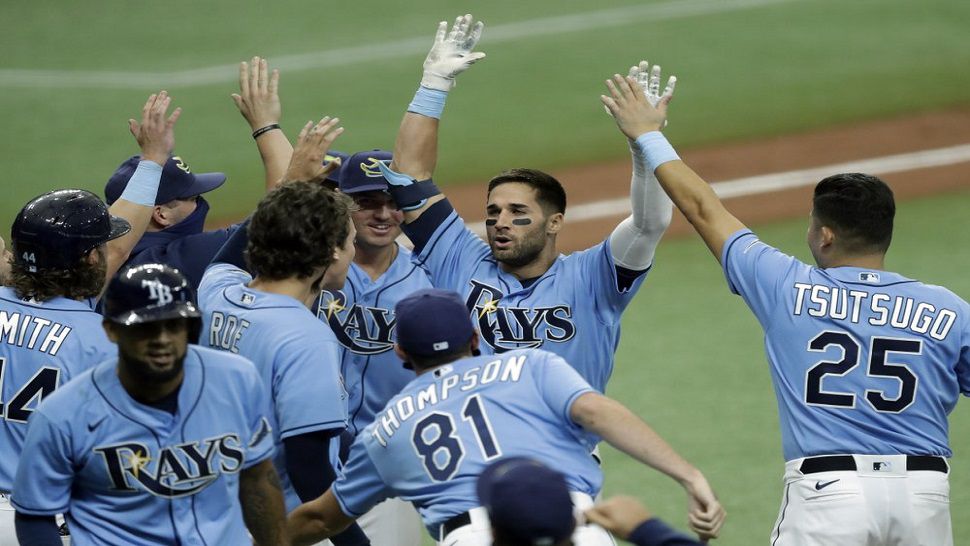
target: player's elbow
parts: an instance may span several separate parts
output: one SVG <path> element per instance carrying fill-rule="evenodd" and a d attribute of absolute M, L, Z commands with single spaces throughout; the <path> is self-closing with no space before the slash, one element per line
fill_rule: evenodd
<path fill-rule="evenodd" d="M 607 406 L 609 399 L 601 394 L 594 392 L 588 392 L 581 395 L 575 400 L 570 408 L 570 416 L 574 423 L 586 430 L 596 433 L 601 428 L 603 421 L 604 411 Z"/>

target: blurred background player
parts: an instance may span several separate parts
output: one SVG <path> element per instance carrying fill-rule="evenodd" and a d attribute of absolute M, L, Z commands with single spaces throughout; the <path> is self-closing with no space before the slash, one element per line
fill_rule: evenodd
<path fill-rule="evenodd" d="M 163 263 L 178 269 L 188 278 L 193 287 L 197 288 L 207 266 L 238 225 L 206 231 L 204 226 L 210 205 L 202 195 L 221 186 L 227 178 L 223 173 L 192 173 L 186 161 L 181 156 L 173 156 L 163 162 L 162 181 L 153 208 L 147 231 L 133 251 L 128 264 Z M 254 57 L 249 63 L 241 63 L 239 73 L 240 92 L 231 96 L 252 130 L 266 171 L 265 186 L 268 192 L 277 185 L 286 169 L 293 148 L 280 129 L 281 107 L 278 92 L 279 72 L 274 70 L 270 75 L 265 58 Z M 140 156 L 134 156 L 123 162 L 105 185 L 106 200 L 110 204 L 114 203 L 125 189 L 138 163 Z"/>
<path fill-rule="evenodd" d="M 414 261 L 429 271 L 434 286 L 459 291 L 482 335 L 482 353 L 498 353 L 515 349 L 540 347 L 564 357 L 600 392 L 605 392 L 619 341 L 620 316 L 639 289 L 653 261 L 655 248 L 670 222 L 673 207 L 634 148 L 631 193 L 632 215 L 621 222 L 602 244 L 566 257 L 557 252 L 556 239 L 565 222 L 566 196 L 561 184 L 548 174 L 532 169 L 512 169 L 490 180 L 486 208 L 486 243 L 469 230 L 430 179 L 436 166 L 439 119 L 455 77 L 485 55 L 473 51 L 483 28 L 468 15 L 459 18 L 449 32 L 443 21 L 424 65 L 423 80 L 400 125 L 390 170 L 385 170 L 392 195 L 405 213 L 404 231 L 414 244 Z"/>
<path fill-rule="evenodd" d="M 682 535 L 651 515 L 644 506 L 631 497 L 619 496 L 598 504 L 584 512 L 576 510 L 564 476 L 536 460 L 522 457 L 505 457 L 491 463 L 478 478 L 476 489 L 480 503 L 486 509 L 493 538 L 492 546 L 572 546 L 571 538 L 578 519 L 601 525 L 615 536 L 641 546 L 700 546 L 701 543 Z"/>
<path fill-rule="evenodd" d="M 171 100 L 165 91 L 150 96 L 143 109 L 141 122 L 130 121 L 130 128 L 145 158 L 140 162 L 127 191 L 109 209 L 95 194 L 82 190 L 58 190 L 41 195 L 27 203 L 14 220 L 11 236 L 12 262 L 5 253 L 0 268 L 5 286 L 0 287 L 0 394 L 3 416 L 0 430 L 0 545 L 16 544 L 13 527 L 13 512 L 8 501 L 29 418 L 40 403 L 56 389 L 87 369 L 112 356 L 116 350 L 101 328 L 101 316 L 93 311 L 93 302 L 127 257 L 147 225 L 158 188 L 161 167 L 174 144 L 174 127 L 181 110 L 166 114 Z"/>
<path fill-rule="evenodd" d="M 73 545 L 226 544 L 250 544 L 285 546 L 283 495 L 270 458 L 274 451 L 268 416 L 267 392 L 251 363 L 240 357 L 189 345 L 197 337 L 201 323 L 190 285 L 180 273 L 163 265 L 150 264 L 126 268 L 112 281 L 106 294 L 104 330 L 117 345 L 117 354 L 58 390 L 31 416 L 12 501 L 17 510 L 16 533 L 22 545 L 59 546 L 61 542 L 54 517 L 59 513 L 67 515 Z"/>
<path fill-rule="evenodd" d="M 352 200 L 321 185 L 313 175 L 307 179 L 296 173 L 303 168 L 320 174 L 324 169 L 319 159 L 343 129 L 337 127 L 338 119 L 323 118 L 317 125 L 308 124 L 300 134 L 287 179 L 261 201 L 252 216 L 229 239 L 208 268 L 200 286 L 200 303 L 204 311 L 201 344 L 248 357 L 256 366 L 272 397 L 266 410 L 271 416 L 277 451 L 274 462 L 282 480 L 288 510 L 323 493 L 334 479 L 329 452 L 331 441 L 347 427 L 347 399 L 340 373 L 340 347 L 333 333 L 312 314 L 309 307 L 323 288 L 341 289 L 354 254 L 353 240 L 355 232 L 350 216 Z M 333 540 L 337 545 L 369 543 L 358 527 Z"/>
<path fill-rule="evenodd" d="M 342 453 L 347 450 L 356 435 L 372 422 L 376 413 L 414 377 L 414 372 L 405 368 L 393 350 L 395 320 L 394 307 L 400 299 L 417 290 L 431 286 L 425 271 L 412 263 L 410 251 L 397 242 L 403 215 L 387 191 L 387 183 L 377 165 L 378 161 L 390 161 L 391 153 L 379 150 L 355 153 L 340 167 L 339 190 L 354 200 L 356 208 L 351 214 L 356 229 L 354 260 L 349 269 L 346 282 L 340 290 L 323 290 L 316 305 L 318 318 L 328 324 L 342 345 L 342 371 L 348 394 L 350 421 L 346 434 L 342 436 Z M 388 499 L 360 518 L 359 522 L 374 546 L 420 546 L 422 533 L 420 518 L 411 505 L 398 499 Z"/>
<path fill-rule="evenodd" d="M 487 517 L 476 496 L 475 482 L 488 463 L 501 456 L 523 456 L 539 460 L 566 475 L 574 503 L 581 509 L 590 508 L 602 485 L 602 470 L 588 452 L 600 438 L 637 460 L 676 479 L 688 492 L 690 526 L 705 537 L 717 536 L 725 514 L 702 473 L 683 459 L 641 419 L 617 402 L 598 393 L 560 357 L 544 350 L 520 350 L 501 355 L 472 356 L 478 346 L 478 336 L 468 319 L 462 299 L 455 292 L 426 288 L 401 300 L 397 306 L 397 355 L 415 370 L 419 376 L 390 401 L 356 440 L 342 473 L 325 494 L 291 513 L 288 525 L 293 544 L 308 544 L 340 531 L 385 498 L 398 496 L 417 507 L 431 536 L 453 546 L 487 546 L 491 540 Z M 578 528 L 573 539 L 580 545 L 613 545 L 607 532 L 592 525 Z"/>
<path fill-rule="evenodd" d="M 662 185 L 720 262 L 731 291 L 741 296 L 763 326 L 768 360 L 778 402 L 786 470 L 783 503 L 771 538 L 773 546 L 816 545 L 953 544 L 949 506 L 948 417 L 961 393 L 970 395 L 970 305 L 946 288 L 928 285 L 885 270 L 885 257 L 892 239 L 895 204 L 891 189 L 879 178 L 861 173 L 836 174 L 815 185 L 807 242 L 817 266 L 806 264 L 761 241 L 725 208 L 710 186 L 682 162 L 659 130 L 664 126 L 669 98 L 655 107 L 638 93 L 635 81 L 617 76 L 607 81 L 609 95 L 601 98 L 623 132 L 641 147 Z"/>

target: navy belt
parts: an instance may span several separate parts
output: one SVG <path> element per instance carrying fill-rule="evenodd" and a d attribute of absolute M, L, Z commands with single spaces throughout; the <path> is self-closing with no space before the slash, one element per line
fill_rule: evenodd
<path fill-rule="evenodd" d="M 442 528 L 441 539 L 442 539 L 455 530 L 461 527 L 471 524 L 471 517 L 468 511 L 453 517 L 443 523 Z"/>
<path fill-rule="evenodd" d="M 800 466 L 800 471 L 805 474 L 833 471 L 856 471 L 857 467 L 855 459 L 850 455 L 835 455 L 833 456 L 821 456 L 805 458 Z M 906 471 L 934 471 L 948 473 L 948 466 L 944 458 L 936 456 L 906 455 Z"/>

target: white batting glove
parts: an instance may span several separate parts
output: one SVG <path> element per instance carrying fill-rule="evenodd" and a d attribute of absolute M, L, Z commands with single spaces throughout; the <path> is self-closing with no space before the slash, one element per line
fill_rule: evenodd
<path fill-rule="evenodd" d="M 661 66 L 655 65 L 650 69 L 648 61 L 644 60 L 637 65 L 631 67 L 629 71 L 629 77 L 636 79 L 646 96 L 651 105 L 656 108 L 661 98 L 667 96 L 671 96 L 674 92 L 677 80 L 676 76 L 670 76 L 665 87 L 663 94 L 660 94 L 659 89 L 661 77 Z"/>
<path fill-rule="evenodd" d="M 448 92 L 456 85 L 455 77 L 464 71 L 472 64 L 485 57 L 485 53 L 472 51 L 481 37 L 483 22 L 474 22 L 470 13 L 457 18 L 450 32 L 446 21 L 440 21 L 433 45 L 423 65 L 424 71 L 421 86 L 428 88 Z"/>

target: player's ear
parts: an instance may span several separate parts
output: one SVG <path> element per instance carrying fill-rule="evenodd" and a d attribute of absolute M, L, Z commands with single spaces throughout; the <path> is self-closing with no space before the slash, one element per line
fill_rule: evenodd
<path fill-rule="evenodd" d="M 564 213 L 558 212 L 549 216 L 546 220 L 546 234 L 557 234 L 562 228 L 564 224 Z"/>
<path fill-rule="evenodd" d="M 403 363 L 405 368 L 413 370 L 413 366 L 409 363 L 409 358 L 407 354 L 403 351 L 399 345 L 395 343 L 394 346 L 394 352 Z"/>
<path fill-rule="evenodd" d="M 117 343 L 118 341 L 118 337 L 116 332 L 114 328 L 114 324 L 107 320 L 103 320 L 102 325 L 105 332 L 110 341 Z"/>
<path fill-rule="evenodd" d="M 479 347 L 480 341 L 479 333 L 476 328 L 473 332 L 470 342 L 470 349 L 473 351 L 477 351 Z"/>
<path fill-rule="evenodd" d="M 172 224 L 168 215 L 167 209 L 160 205 L 156 205 L 153 209 L 152 215 L 152 219 L 155 223 L 164 227 L 167 227 Z"/>
<path fill-rule="evenodd" d="M 835 243 L 837 239 L 837 235 L 835 231 L 831 228 L 823 225 L 820 230 L 821 236 L 820 243 L 822 247 L 827 247 L 831 246 Z"/>

